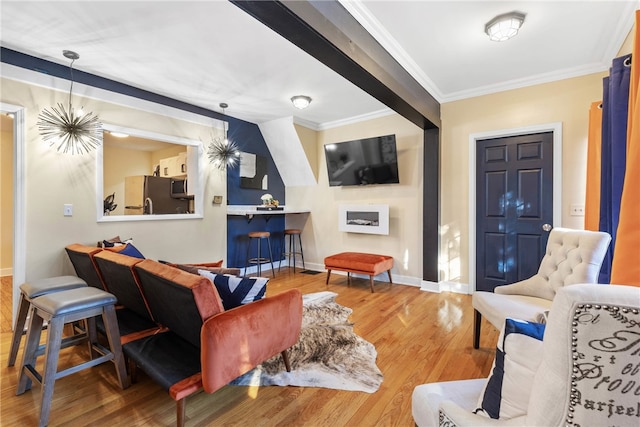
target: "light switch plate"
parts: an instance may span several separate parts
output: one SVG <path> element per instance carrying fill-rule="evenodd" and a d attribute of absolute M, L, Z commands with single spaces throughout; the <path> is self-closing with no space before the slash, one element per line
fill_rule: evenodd
<path fill-rule="evenodd" d="M 71 204 L 64 204 L 63 211 L 63 215 L 66 216 L 73 216 L 73 205 Z"/>
<path fill-rule="evenodd" d="M 581 205 L 575 204 L 570 206 L 570 215 L 573 216 L 584 216 L 585 214 L 585 209 L 584 205 Z"/>

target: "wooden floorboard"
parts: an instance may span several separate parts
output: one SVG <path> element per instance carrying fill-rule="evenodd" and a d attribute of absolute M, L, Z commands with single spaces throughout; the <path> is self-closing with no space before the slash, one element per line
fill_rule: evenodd
<path fill-rule="evenodd" d="M 379 390 L 373 394 L 313 388 L 287 387 L 245 387 L 227 386 L 213 394 L 201 392 L 187 398 L 186 426 L 414 426 L 411 411 L 411 395 L 415 386 L 428 382 L 484 377 L 488 374 L 493 358 L 498 332 L 485 321 L 480 350 L 471 349 L 473 314 L 470 296 L 451 293 L 440 294 L 424 292 L 415 287 L 376 282 L 374 294 L 370 293 L 368 279 L 355 278 L 348 287 L 346 276 L 332 274 L 329 286 L 325 285 L 326 274 L 309 275 L 283 268 L 269 283 L 267 295 L 295 287 L 306 293 L 328 290 L 338 293 L 336 302 L 354 309 L 350 318 L 356 333 L 375 345 L 378 353 L 377 363 L 385 378 Z M 126 390 L 119 390 L 113 365 L 106 363 L 56 381 L 49 426 L 175 426 L 175 402 L 158 386 L 140 371 L 139 381 Z M 21 396 L 15 396 L 17 368 L 6 368 L 11 332 L 10 314 L 11 288 L 10 279 L 1 281 L 0 356 L 0 426 L 37 425 L 39 389 L 37 385 Z M 59 367 L 71 365 L 87 354 L 85 346 L 63 349 Z"/>
<path fill-rule="evenodd" d="M 12 307 L 12 276 L 4 276 L 0 278 L 0 333 L 10 332 L 12 327 L 11 317 Z"/>

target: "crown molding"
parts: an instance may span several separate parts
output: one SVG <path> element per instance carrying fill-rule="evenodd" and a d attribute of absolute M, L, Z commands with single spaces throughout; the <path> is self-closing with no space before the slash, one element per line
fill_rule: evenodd
<path fill-rule="evenodd" d="M 388 108 L 364 114 L 345 119 L 328 122 L 323 123 L 319 125 L 317 130 L 321 131 L 353 124 L 388 116 L 396 113 L 396 112 Z"/>
<path fill-rule="evenodd" d="M 337 0 L 382 46 L 417 82 L 439 102 L 442 102 L 443 94 L 435 84 L 423 71 L 413 59 L 375 17 L 363 3 L 361 0 Z"/>
<path fill-rule="evenodd" d="M 454 92 L 443 97 L 442 103 L 450 102 L 507 91 L 568 79 L 607 71 L 610 66 L 602 64 L 589 64 L 591 65 L 556 71 L 558 72 L 546 73 L 520 79 L 511 80 L 497 84 L 489 85 L 462 91 Z"/>
<path fill-rule="evenodd" d="M 621 20 L 618 26 L 611 31 L 609 41 L 604 49 L 601 62 L 573 68 L 512 80 L 451 93 L 443 93 L 437 86 L 423 71 L 410 56 L 366 7 L 361 0 L 337 0 L 341 5 L 371 34 L 408 73 L 440 103 L 450 102 L 480 96 L 577 77 L 605 71 L 609 69 L 611 61 L 618 53 L 626 38 L 633 29 L 634 25 L 635 10 L 640 8 L 640 0 L 628 4 L 625 19 Z"/>

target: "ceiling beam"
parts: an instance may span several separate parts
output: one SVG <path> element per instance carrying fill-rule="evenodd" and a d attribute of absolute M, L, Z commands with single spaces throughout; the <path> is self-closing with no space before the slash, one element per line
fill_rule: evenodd
<path fill-rule="evenodd" d="M 440 105 L 357 21 L 338 1 L 305 1 L 299 0 L 263 1 L 229 0 L 234 4 L 381 102 L 423 129 L 440 128 Z"/>

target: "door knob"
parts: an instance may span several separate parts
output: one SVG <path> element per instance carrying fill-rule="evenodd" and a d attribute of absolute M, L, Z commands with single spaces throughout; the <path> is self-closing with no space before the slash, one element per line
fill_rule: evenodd
<path fill-rule="evenodd" d="M 546 223 L 542 225 L 542 230 L 546 232 L 552 231 L 550 230 L 553 228 L 550 224 Z"/>

